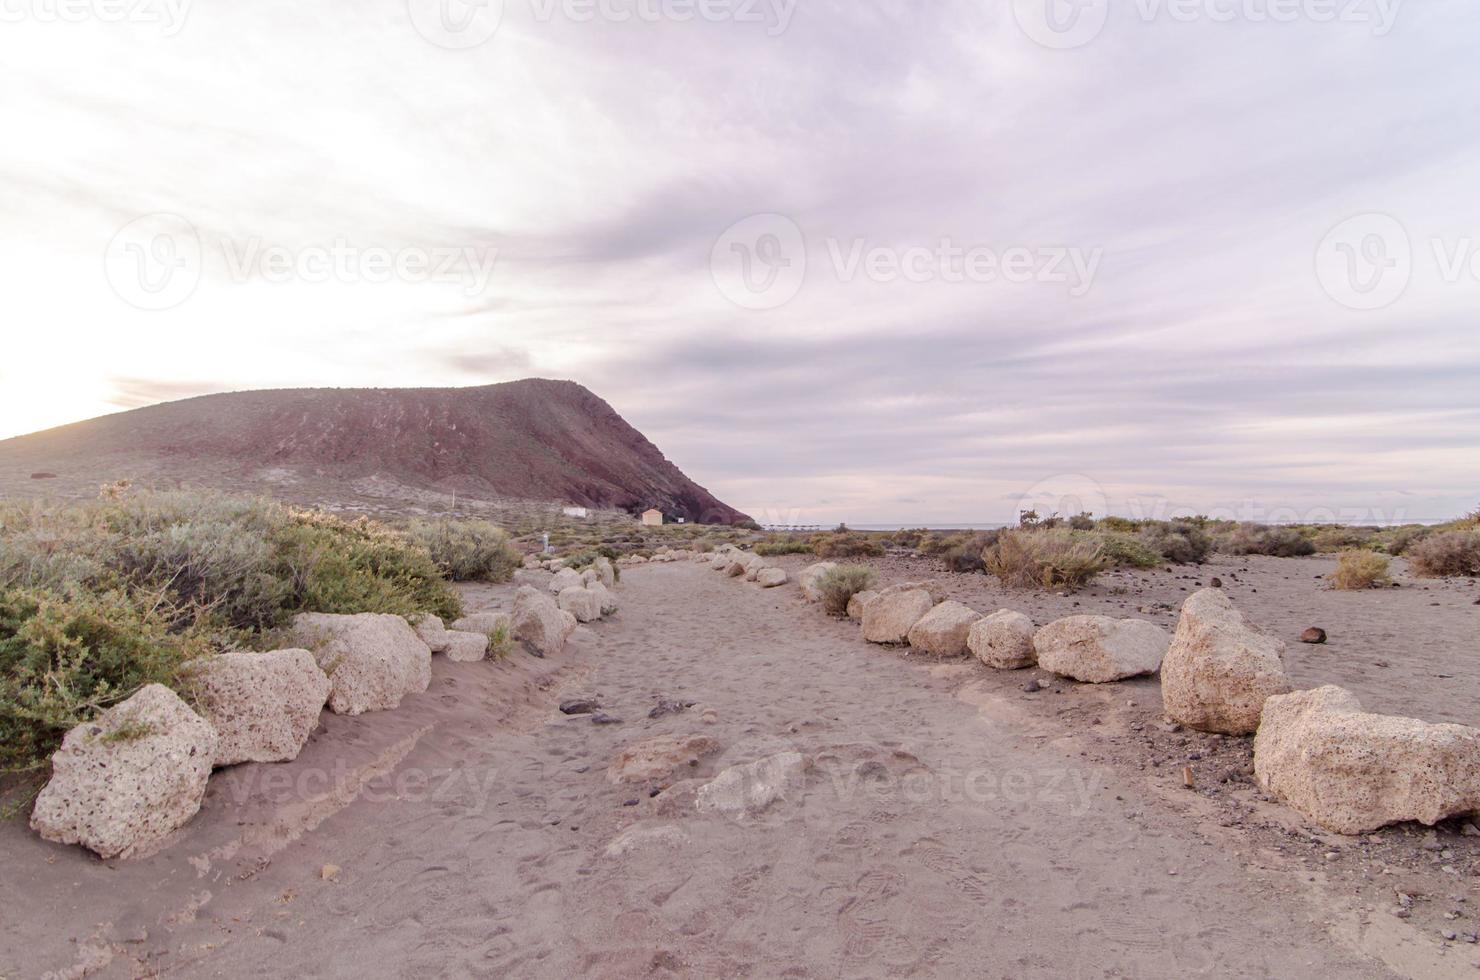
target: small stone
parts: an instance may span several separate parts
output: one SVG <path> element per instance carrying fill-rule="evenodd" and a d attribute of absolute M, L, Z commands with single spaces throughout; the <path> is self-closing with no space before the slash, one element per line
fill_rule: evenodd
<path fill-rule="evenodd" d="M 1038 679 L 1032 679 L 1023 686 L 1023 690 L 1027 693 L 1036 693 L 1042 691 L 1044 688 Z"/>
<path fill-rule="evenodd" d="M 320 870 L 320 876 L 323 881 L 336 881 L 342 869 L 338 866 L 333 864 L 324 864 Z"/>
<path fill-rule="evenodd" d="M 1457 940 L 1458 937 L 1456 932 L 1446 930 L 1441 933 L 1444 939 L 1451 942 Z"/>
<path fill-rule="evenodd" d="M 1221 578 L 1214 577 L 1210 583 L 1210 587 L 1215 588 L 1223 588 L 1224 584 Z"/>
<path fill-rule="evenodd" d="M 639 805 L 640 801 L 637 799 L 630 799 L 625 801 L 623 805 L 625 807 L 635 807 Z"/>
<path fill-rule="evenodd" d="M 1328 635 L 1324 629 L 1313 627 L 1304 632 L 1301 637 L 1301 642 L 1306 644 L 1315 645 L 1321 645 L 1326 643 L 1328 639 Z"/>
<path fill-rule="evenodd" d="M 596 725 L 615 725 L 623 723 L 621 719 L 603 712 L 597 712 L 591 716 L 592 723 Z"/>
<path fill-rule="evenodd" d="M 593 697 L 586 697 L 562 701 L 559 707 L 560 712 L 567 715 L 588 715 L 597 712 L 600 707 L 599 701 Z"/>

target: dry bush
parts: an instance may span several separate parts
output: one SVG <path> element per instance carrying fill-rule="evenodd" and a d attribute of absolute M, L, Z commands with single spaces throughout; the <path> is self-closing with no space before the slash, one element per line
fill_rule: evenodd
<path fill-rule="evenodd" d="M 996 544 L 1000 531 L 985 531 L 958 534 L 946 539 L 947 545 L 937 553 L 948 570 L 957 573 L 980 573 L 986 571 L 982 556 L 986 550 Z"/>
<path fill-rule="evenodd" d="M 1313 530 L 1313 543 L 1319 553 L 1339 553 L 1345 551 L 1359 549 L 1369 549 L 1376 543 L 1379 533 L 1378 528 L 1368 527 L 1322 527 Z"/>
<path fill-rule="evenodd" d="M 1423 577 L 1480 576 L 1480 531 L 1452 531 L 1430 535 L 1411 547 L 1406 554 L 1415 573 Z"/>
<path fill-rule="evenodd" d="M 522 554 L 512 545 L 509 535 L 501 528 L 487 521 L 463 519 L 440 519 L 413 522 L 408 529 L 412 539 L 425 548 L 444 575 L 454 582 L 481 581 L 503 584 L 511 581 L 515 570 L 521 566 Z"/>
<path fill-rule="evenodd" d="M 1190 521 L 1149 522 L 1140 529 L 1138 536 L 1142 543 L 1158 553 L 1166 561 L 1175 564 L 1203 564 L 1213 552 L 1213 540 L 1201 526 Z"/>
<path fill-rule="evenodd" d="M 1384 546 L 1388 554 L 1395 556 L 1400 556 L 1404 555 L 1420 542 L 1432 534 L 1432 529 L 1418 525 L 1410 525 L 1395 529 L 1387 536 Z"/>
<path fill-rule="evenodd" d="M 1059 528 L 1005 531 L 1000 534 L 995 545 L 987 550 L 983 557 L 987 570 L 1008 587 L 1020 589 L 1041 588 L 1080 588 L 1111 565 L 1100 543 L 1090 536 Z"/>
<path fill-rule="evenodd" d="M 1329 577 L 1333 588 L 1340 590 L 1362 590 L 1388 584 L 1390 580 L 1388 574 L 1390 559 L 1374 552 L 1356 550 L 1344 552 L 1340 557 L 1337 570 Z"/>
<path fill-rule="evenodd" d="M 1259 555 L 1278 557 L 1297 557 L 1313 555 L 1316 550 L 1315 545 L 1298 530 L 1290 527 L 1246 523 L 1236 525 L 1222 534 L 1217 541 L 1217 549 L 1227 554 L 1238 556 Z"/>
<path fill-rule="evenodd" d="M 843 530 L 815 535 L 811 540 L 813 553 L 820 558 L 827 559 L 843 557 L 882 557 L 885 553 L 884 545 L 877 536 Z"/>
<path fill-rule="evenodd" d="M 838 566 L 827 571 L 818 579 L 816 586 L 822 597 L 823 608 L 830 615 L 841 618 L 846 617 L 848 605 L 853 596 L 872 587 L 875 581 L 875 575 L 872 569 L 865 566 Z"/>
<path fill-rule="evenodd" d="M 789 535 L 777 537 L 760 542 L 754 548 L 755 553 L 764 557 L 771 557 L 801 554 L 814 554 L 813 545 L 811 539 Z"/>
<path fill-rule="evenodd" d="M 1139 537 L 1118 532 L 1100 531 L 1093 536 L 1099 543 L 1106 557 L 1117 566 L 1143 569 L 1159 567 L 1164 564 L 1165 560 L 1161 552 L 1150 547 Z"/>

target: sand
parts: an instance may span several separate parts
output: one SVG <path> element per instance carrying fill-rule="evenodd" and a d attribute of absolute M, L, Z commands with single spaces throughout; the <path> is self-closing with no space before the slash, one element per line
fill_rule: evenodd
<path fill-rule="evenodd" d="M 617 617 L 581 630 L 560 657 L 462 665 L 436 660 L 432 688 L 395 711 L 349 719 L 328 715 L 298 762 L 218 773 L 203 812 L 157 855 L 113 864 L 35 838 L 19 819 L 0 826 L 0 977 L 96 969 L 101 976 L 924 976 L 1057 977 L 1474 976 L 1480 948 L 1437 934 L 1475 932 L 1480 844 L 1446 829 L 1426 851 L 1427 833 L 1401 828 L 1353 841 L 1313 832 L 1238 776 L 1248 742 L 1163 730 L 1155 681 L 1096 688 L 1057 682 L 1035 671 L 1000 674 L 966 663 L 940 664 L 859 642 L 855 625 L 826 618 L 792 586 L 767 592 L 688 563 L 625 569 Z M 1318 561 L 1247 560 L 1177 575 L 1221 575 L 1253 619 L 1283 634 L 1319 624 L 1332 632 L 1332 646 L 1295 650 L 1297 681 L 1348 683 L 1375 709 L 1476 724 L 1474 588 L 1465 584 L 1348 596 L 1317 591 Z M 804 789 L 748 821 L 694 812 L 692 787 L 728 768 L 795 749 L 814 762 Z M 613 785 L 605 769 L 626 746 L 660 735 L 710 735 L 723 749 L 676 773 L 673 787 Z M 1194 583 L 1155 572 L 1139 594 L 1113 595 L 1114 580 L 1075 598 L 1010 598 L 1037 620 L 1174 599 Z M 954 596 L 988 612 L 1000 597 L 984 577 L 942 577 Z M 559 714 L 557 702 L 594 694 L 618 725 Z M 1420 895 L 1408 919 L 1391 915 L 1395 886 Z M 885 559 L 887 577 L 902 579 L 934 568 Z M 697 702 L 686 711 L 648 718 L 661 698 Z M 511 588 L 473 590 L 474 603 L 510 603 Z M 1207 785 L 1183 787 L 1184 763 Z M 1021 685 L 1038 676 L 1048 689 L 1028 695 Z"/>

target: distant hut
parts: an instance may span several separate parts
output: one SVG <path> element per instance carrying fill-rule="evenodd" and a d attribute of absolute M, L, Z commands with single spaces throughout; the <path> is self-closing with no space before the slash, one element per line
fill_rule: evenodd
<path fill-rule="evenodd" d="M 644 512 L 641 517 L 642 524 L 646 526 L 662 526 L 664 523 L 664 513 L 655 507 Z"/>

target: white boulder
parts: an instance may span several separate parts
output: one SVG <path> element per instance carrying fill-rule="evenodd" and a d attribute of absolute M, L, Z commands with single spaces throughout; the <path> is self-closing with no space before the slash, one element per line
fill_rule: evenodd
<path fill-rule="evenodd" d="M 846 612 L 849 618 L 855 621 L 861 621 L 864 607 L 871 601 L 879 595 L 879 591 L 871 589 L 856 593 L 849 599 Z"/>
<path fill-rule="evenodd" d="M 968 639 L 968 648 L 986 666 L 1001 670 L 1015 670 L 1033 666 L 1037 661 L 1034 641 L 1035 627 L 1031 619 L 1024 614 L 1008 610 L 1002 610 L 980 620 L 972 626 Z"/>
<path fill-rule="evenodd" d="M 963 657 L 967 655 L 969 633 L 974 624 L 982 618 L 981 614 L 960 602 L 946 601 L 935 606 L 911 627 L 907 635 L 908 642 L 914 650 L 945 658 Z"/>
<path fill-rule="evenodd" d="M 488 637 L 511 634 L 512 626 L 512 618 L 509 613 L 495 610 L 489 610 L 469 614 L 453 623 L 451 631 L 480 634 Z"/>
<path fill-rule="evenodd" d="M 936 606 L 930 591 L 920 588 L 891 587 L 882 591 L 863 607 L 861 620 L 863 638 L 868 642 L 882 644 L 903 644 L 907 642 L 910 630 Z"/>
<path fill-rule="evenodd" d="M 431 650 L 403 618 L 394 615 L 374 614 L 340 615 L 310 613 L 297 616 L 293 623 L 293 641 L 310 652 L 332 683 L 328 706 L 335 713 L 353 715 L 396 708 L 406 694 L 426 692 L 431 680 Z"/>
<path fill-rule="evenodd" d="M 218 767 L 250 762 L 267 763 L 295 760 L 317 725 L 331 689 L 331 683 L 307 650 L 285 650 L 265 653 L 235 652 L 192 663 L 189 670 L 198 711 L 220 736 L 213 764 Z"/>
<path fill-rule="evenodd" d="M 425 615 L 413 625 L 417 634 L 429 648 L 433 654 L 447 653 L 446 627 L 442 619 L 432 615 Z"/>
<path fill-rule="evenodd" d="M 785 569 L 778 567 L 767 567 L 758 572 L 756 582 L 764 589 L 772 589 L 785 585 L 789 579 L 788 574 Z"/>
<path fill-rule="evenodd" d="M 1293 689 L 1284 667 L 1285 643 L 1251 626 L 1221 588 L 1200 590 L 1186 600 L 1171 645 L 1161 666 L 1162 697 L 1166 713 L 1173 720 L 1196 730 L 1233 735 L 1253 734 L 1258 727 L 1265 700 L 1271 696 L 1287 694 Z"/>
<path fill-rule="evenodd" d="M 559 652 L 578 624 L 574 616 L 558 607 L 556 601 L 546 594 L 527 586 L 517 591 L 512 614 L 513 637 L 522 641 L 537 655 L 542 656 Z"/>
<path fill-rule="evenodd" d="M 1035 634 L 1034 643 L 1039 665 L 1049 671 L 1087 683 L 1102 684 L 1153 673 L 1158 669 L 1170 643 L 1170 635 L 1161 627 L 1146 621 L 1085 615 L 1065 618 L 1049 624 Z"/>
<path fill-rule="evenodd" d="M 150 684 L 97 718 L 70 730 L 52 760 L 52 776 L 34 804 L 30 824 L 44 839 L 66 844 L 81 844 L 106 859 L 133 856 L 164 840 L 199 812 L 219 742 L 216 730 L 167 687 Z"/>
<path fill-rule="evenodd" d="M 480 662 L 486 659 L 490 645 L 490 634 L 481 632 L 448 631 L 448 647 L 445 653 L 449 661 L 460 663 Z"/>
<path fill-rule="evenodd" d="M 582 580 L 581 573 L 571 568 L 561 568 L 554 576 L 548 586 L 550 592 L 557 595 L 567 589 L 582 586 Z"/>
<path fill-rule="evenodd" d="M 1431 826 L 1448 817 L 1480 812 L 1480 730 L 1452 724 L 1430 724 L 1412 719 L 1363 713 L 1359 699 L 1344 689 L 1329 686 L 1314 690 L 1273 696 L 1266 700 L 1254 745 L 1255 776 L 1262 787 L 1323 828 L 1340 834 L 1363 834 L 1397 822 L 1414 821 Z"/>
<path fill-rule="evenodd" d="M 580 624 L 598 621 L 602 616 L 600 599 L 596 593 L 585 587 L 574 587 L 563 590 L 558 596 L 558 608 L 572 614 Z"/>

